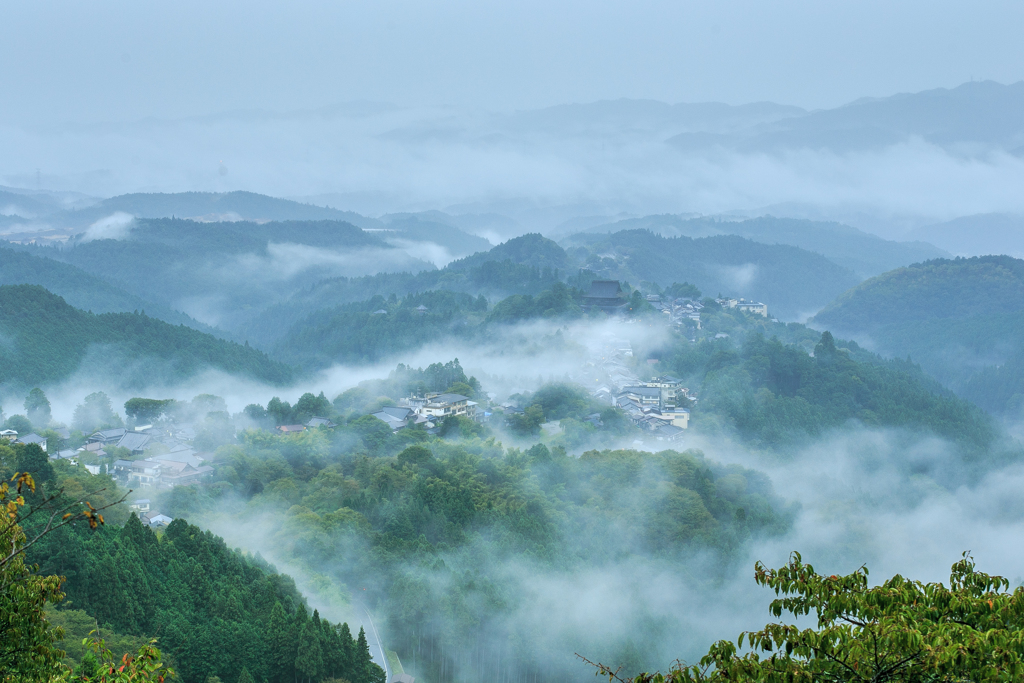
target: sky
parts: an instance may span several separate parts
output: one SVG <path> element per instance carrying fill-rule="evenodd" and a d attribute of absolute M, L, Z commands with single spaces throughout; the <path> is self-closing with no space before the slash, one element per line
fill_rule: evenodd
<path fill-rule="evenodd" d="M 623 97 L 679 102 L 721 101 L 733 104 L 766 100 L 812 108 L 833 107 L 860 97 L 953 86 L 975 78 L 1010 83 L 1024 78 L 1023 3 L 1004 0 L 985 2 L 829 2 L 800 0 L 697 2 L 682 0 L 562 0 L 558 2 L 351 0 L 340 2 L 158 2 L 134 0 L 40 0 L 30 3 L 9 2 L 0 4 L 0 25 L 5 26 L 0 52 L 4 123 L 91 122 L 183 117 L 246 109 L 291 111 L 362 100 L 410 105 L 444 105 L 509 110 Z"/>

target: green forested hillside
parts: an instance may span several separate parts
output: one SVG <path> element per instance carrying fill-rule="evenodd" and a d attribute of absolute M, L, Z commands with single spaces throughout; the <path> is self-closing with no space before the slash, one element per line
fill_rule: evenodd
<path fill-rule="evenodd" d="M 937 259 L 894 270 L 870 279 L 844 293 L 815 316 L 814 323 L 847 331 L 870 331 L 884 326 L 909 320 L 960 319 L 981 315 L 1012 312 L 1024 310 L 1024 261 L 1007 256 L 983 256 L 974 258 Z"/>
<path fill-rule="evenodd" d="M 507 260 L 517 264 L 523 264 L 539 268 L 557 269 L 563 271 L 573 265 L 562 248 L 555 242 L 536 233 L 530 233 L 507 241 L 494 247 L 488 251 L 479 253 L 453 262 L 447 266 L 449 270 L 460 271 L 479 266 L 488 261 L 502 262 Z"/>
<path fill-rule="evenodd" d="M 852 421 L 871 427 L 900 427 L 914 431 L 935 433 L 959 445 L 967 469 L 990 457 L 998 432 L 991 419 L 975 406 L 943 389 L 908 361 L 883 361 L 861 352 L 857 345 L 847 341 L 841 349 L 827 331 L 815 346 L 813 357 L 799 348 L 756 334 L 749 336 L 739 348 L 709 340 L 694 346 L 679 346 L 674 357 L 666 360 L 681 374 L 699 378 L 700 396 L 695 422 L 704 414 L 727 422 L 749 442 L 764 447 L 777 448 L 821 434 Z"/>
<path fill-rule="evenodd" d="M 383 618 L 387 641 L 417 678 L 431 681 L 490 680 L 487 671 L 502 670 L 513 680 L 562 681 L 573 662 L 557 665 L 556 652 L 615 652 L 621 639 L 554 626 L 542 633 L 515 617 L 529 612 L 537 578 L 569 580 L 578 572 L 613 565 L 631 556 L 646 561 L 664 561 L 684 572 L 709 556 L 724 562 L 749 539 L 782 532 L 789 526 L 789 512 L 774 495 L 767 477 L 752 470 L 710 462 L 698 451 L 649 453 L 626 450 L 590 451 L 577 458 L 539 444 L 527 450 L 504 449 L 492 440 L 455 443 L 440 440 L 412 445 L 397 453 L 368 458 L 346 435 L 320 431 L 287 438 L 248 431 L 239 445 L 222 449 L 224 478 L 194 494 L 172 490 L 162 505 L 178 505 L 178 513 L 200 520 L 230 497 L 242 496 L 241 517 L 259 514 L 270 524 L 264 530 L 279 550 L 333 581 L 366 588 L 362 595 Z M 637 606 L 636 657 L 649 662 L 654 654 L 644 639 L 657 640 L 673 628 L 672 620 L 654 619 Z"/>
<path fill-rule="evenodd" d="M 869 340 L 880 352 L 900 357 L 910 357 L 941 382 L 993 412 L 1006 412 L 1014 395 L 1024 392 L 1024 386 L 1013 369 L 1024 348 L 1024 261 L 1004 255 L 929 261 L 896 270 L 871 279 L 845 293 L 814 317 L 812 324 Z"/>
<path fill-rule="evenodd" d="M 66 379 L 81 367 L 83 360 L 93 351 L 98 371 L 107 372 L 110 379 L 129 386 L 161 379 L 173 380 L 189 377 L 208 368 L 277 383 L 288 381 L 292 375 L 291 369 L 270 359 L 264 354 L 249 347 L 225 341 L 181 325 L 174 326 L 140 313 L 109 313 L 97 315 L 71 307 L 61 298 L 37 285 L 0 286 L 0 334 L 5 341 L 0 347 L 0 383 L 30 387 Z"/>
<path fill-rule="evenodd" d="M 794 319 L 815 311 L 858 281 L 854 274 L 819 255 L 793 247 L 762 244 L 729 235 L 702 239 L 664 238 L 642 229 L 594 237 L 566 250 L 540 234 L 528 234 L 508 241 L 488 251 L 454 261 L 441 270 L 415 273 L 383 274 L 359 278 L 332 278 L 295 293 L 288 301 L 267 308 L 243 326 L 243 334 L 269 348 L 280 339 L 285 330 L 317 311 L 377 296 L 400 296 L 428 290 L 446 290 L 486 296 L 495 301 L 516 294 L 536 296 L 561 279 L 586 290 L 591 279 L 624 279 L 636 287 L 646 282 L 666 288 L 675 282 L 692 282 L 705 292 L 764 300 L 775 315 Z"/>
<path fill-rule="evenodd" d="M 0 285 L 16 285 L 23 284 L 38 285 L 63 298 L 72 306 L 97 313 L 122 312 L 145 309 L 149 315 L 173 324 L 183 324 L 193 327 L 202 328 L 206 327 L 186 315 L 131 294 L 94 275 L 72 265 L 19 250 L 0 248 Z"/>
<path fill-rule="evenodd" d="M 368 232 L 342 221 L 215 222 L 206 224 L 188 219 L 136 219 L 119 239 L 74 240 L 62 249 L 22 247 L 37 255 L 69 263 L 132 294 L 187 313 L 228 331 L 261 309 L 287 297 L 300 288 L 341 272 L 372 273 L 378 270 L 433 269 L 432 265 L 411 257 Z"/>
<path fill-rule="evenodd" d="M 690 282 L 706 293 L 750 298 L 767 303 L 771 312 L 783 319 L 799 319 L 817 310 L 859 281 L 855 274 L 818 254 L 792 246 L 763 244 L 736 236 L 724 235 L 694 239 L 687 237 L 665 238 L 644 230 L 628 230 L 596 238 L 570 253 L 599 277 L 626 280 L 635 285 L 645 281 L 667 286 L 674 282 Z"/>
<path fill-rule="evenodd" d="M 259 557 L 230 550 L 222 540 L 181 520 L 174 520 L 159 537 L 120 505 L 106 512 L 111 523 L 94 529 L 78 523 L 55 530 L 29 549 L 29 561 L 39 565 L 41 574 L 63 576 L 65 597 L 51 617 L 54 624 L 81 622 L 83 611 L 106 629 L 137 638 L 157 638 L 160 649 L 172 660 L 182 683 L 207 683 L 211 676 L 236 682 L 244 669 L 261 682 L 291 683 L 301 676 L 304 680 L 343 679 L 361 683 L 384 683 L 384 672 L 371 661 L 363 631 L 356 641 L 346 624 L 331 624 L 314 611 L 312 615 L 292 579 L 279 573 Z M 36 445 L 9 445 L 0 441 L 0 473 L 6 481 L 17 471 L 31 471 L 39 490 L 29 494 L 30 504 L 39 504 L 44 494 L 61 500 L 87 492 L 95 505 L 118 500 L 117 485 L 107 476 L 93 476 L 64 460 L 51 467 L 44 452 Z M 30 534 L 38 531 L 45 520 L 28 518 L 23 522 Z M 110 646 L 129 645 L 133 639 L 111 639 Z M 73 663 L 88 667 L 84 654 Z M 74 643 L 69 649 L 81 653 L 81 647 Z M 74 608 L 73 613 L 62 613 L 59 608 Z"/>
<path fill-rule="evenodd" d="M 312 313 L 287 329 L 274 349 L 275 357 L 306 368 L 322 368 L 336 362 L 355 363 L 379 360 L 403 351 L 412 350 L 446 337 L 466 339 L 475 337 L 484 341 L 482 334 L 501 324 L 510 324 L 543 317 L 565 321 L 582 316 L 580 305 L 581 291 L 556 281 L 550 288 L 533 295 L 512 295 L 497 302 L 490 311 L 485 297 L 442 290 L 411 294 L 400 299 L 393 295 L 387 299 L 379 295 L 365 301 L 349 303 Z"/>
<path fill-rule="evenodd" d="M 315 313 L 289 330 L 276 348 L 276 354 L 287 361 L 307 367 L 324 367 L 333 362 L 357 363 L 378 360 L 396 352 L 418 347 L 445 335 L 470 334 L 487 311 L 486 299 L 444 291 L 432 291 L 399 299 L 377 296 L 362 302 L 347 304 Z"/>
<path fill-rule="evenodd" d="M 424 270 L 417 273 L 387 273 L 355 278 L 344 277 L 325 279 L 306 289 L 298 291 L 286 301 L 269 307 L 242 326 L 240 333 L 250 340 L 257 340 L 266 347 L 272 347 L 290 327 L 320 310 L 335 308 L 340 304 L 360 302 L 375 296 L 389 297 L 394 294 L 400 297 L 430 290 L 442 290 L 500 299 L 513 294 L 536 294 L 550 287 L 567 273 L 556 265 L 566 263 L 566 254 L 557 244 L 538 235 L 526 235 L 509 241 L 491 250 L 452 262 L 441 270 Z M 539 265 L 531 262 L 530 254 L 534 248 L 539 248 Z"/>

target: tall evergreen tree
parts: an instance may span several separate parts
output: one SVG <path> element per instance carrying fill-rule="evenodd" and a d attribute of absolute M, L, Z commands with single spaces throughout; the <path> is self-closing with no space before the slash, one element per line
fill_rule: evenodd
<path fill-rule="evenodd" d="M 354 682 L 356 644 L 347 622 L 340 625 L 339 632 L 340 648 L 339 663 L 339 673 L 338 677 L 347 678 Z"/>
<path fill-rule="evenodd" d="M 373 663 L 364 629 L 361 626 L 355 648 L 355 659 L 353 669 L 353 676 L 352 683 L 371 683 L 372 679 L 372 671 Z"/>
<path fill-rule="evenodd" d="M 293 624 L 278 600 L 271 611 L 266 639 L 267 647 L 269 654 L 269 680 L 273 683 L 291 683 L 294 679 L 294 651 Z"/>
<path fill-rule="evenodd" d="M 298 640 L 295 663 L 296 670 L 307 683 L 313 681 L 319 681 L 324 672 L 323 654 L 321 646 L 319 629 L 315 628 L 312 621 L 306 621 L 302 628 Z"/>

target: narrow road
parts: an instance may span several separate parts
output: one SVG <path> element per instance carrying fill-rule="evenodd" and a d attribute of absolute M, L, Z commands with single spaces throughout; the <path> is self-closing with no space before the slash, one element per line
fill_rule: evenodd
<path fill-rule="evenodd" d="M 383 645 L 368 609 L 360 603 L 359 606 L 364 612 L 370 627 L 368 634 L 368 644 L 370 645 L 371 655 L 381 665 L 385 672 L 385 682 L 390 681 L 390 674 L 387 657 L 384 651 Z M 373 643 L 375 643 L 379 658 L 373 653 Z"/>

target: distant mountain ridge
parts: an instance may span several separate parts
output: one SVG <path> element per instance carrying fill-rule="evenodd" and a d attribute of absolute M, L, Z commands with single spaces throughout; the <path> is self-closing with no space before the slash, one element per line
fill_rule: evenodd
<path fill-rule="evenodd" d="M 907 238 L 923 240 L 936 245 L 956 256 L 972 256 L 1004 254 L 1019 258 L 1024 258 L 1024 216 L 1005 213 L 991 213 L 958 217 L 952 220 L 915 229 L 907 234 Z"/>
<path fill-rule="evenodd" d="M 824 255 L 830 260 L 866 278 L 904 265 L 951 255 L 925 242 L 897 242 L 886 240 L 841 223 L 777 217 L 769 215 L 738 221 L 724 220 L 713 217 L 687 218 L 669 214 L 623 220 L 590 228 L 586 233 L 609 233 L 632 229 L 646 229 L 667 237 L 684 236 L 693 238 L 720 235 L 736 235 L 766 244 L 787 244 Z"/>
<path fill-rule="evenodd" d="M 344 221 L 362 228 L 380 228 L 380 222 L 353 212 L 312 205 L 245 191 L 235 191 L 225 193 L 203 192 L 157 193 L 139 193 L 122 195 L 102 200 L 87 208 L 50 214 L 47 218 L 49 222 L 65 227 L 83 230 L 96 221 L 119 211 L 141 218 L 182 218 L 203 219 L 209 222 L 229 220 L 268 221 Z"/>
<path fill-rule="evenodd" d="M 1024 153 L 1024 122 L 1018 114 L 1024 109 L 1024 80 L 1007 86 L 991 81 L 965 83 L 952 89 L 941 88 L 914 93 L 903 93 L 881 98 L 864 98 L 836 108 L 812 112 L 752 127 L 737 133 L 683 133 L 668 139 L 668 143 L 686 151 L 699 151 L 720 148 L 744 153 L 769 152 L 797 149 L 825 149 L 840 153 L 885 147 L 910 141 L 915 138 L 960 153 L 972 154 L 980 147 L 987 149 L 997 148 L 1016 154 Z"/>

